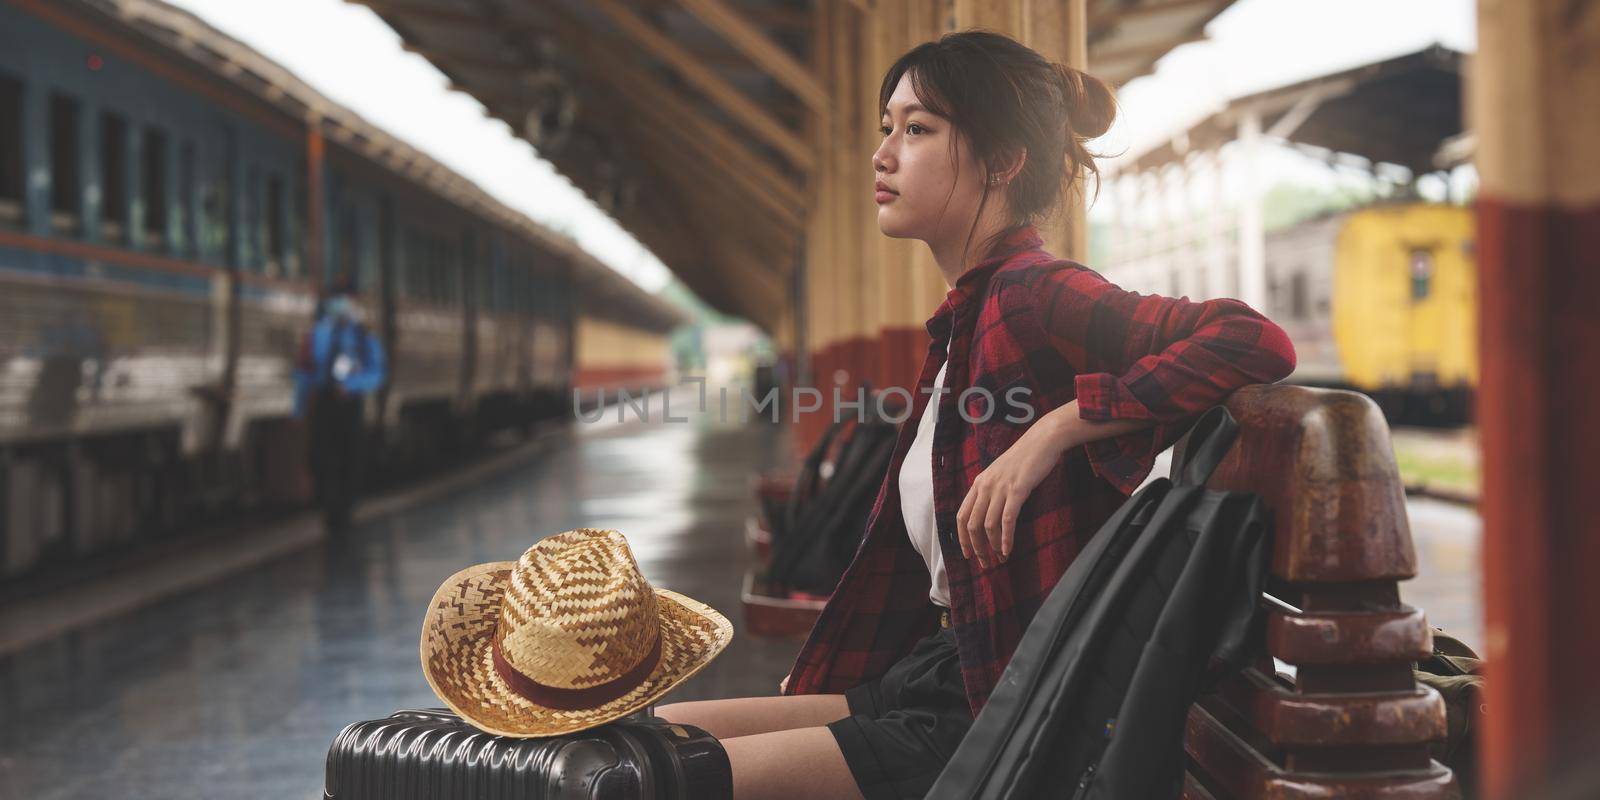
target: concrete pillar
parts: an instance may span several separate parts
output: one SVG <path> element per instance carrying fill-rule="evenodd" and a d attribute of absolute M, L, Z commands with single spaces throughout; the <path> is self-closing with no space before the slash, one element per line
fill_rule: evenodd
<path fill-rule="evenodd" d="M 1596 796 L 1595 753 L 1600 751 L 1600 686 L 1590 673 L 1600 654 L 1600 583 L 1592 574 L 1600 559 L 1600 526 L 1590 498 L 1600 481 L 1600 418 L 1591 411 L 1600 389 L 1600 245 L 1600 164 L 1591 153 L 1600 130 L 1600 62 L 1583 55 L 1600 51 L 1600 14 L 1592 5 L 1553 0 L 1478 0 L 1478 50 L 1467 86 L 1468 126 L 1480 136 L 1476 159 L 1482 186 L 1477 200 L 1481 365 L 1476 412 L 1483 451 L 1482 502 L 1488 707 L 1481 759 L 1487 797 Z"/>
<path fill-rule="evenodd" d="M 1247 109 L 1238 123 L 1238 162 L 1242 183 L 1239 211 L 1239 279 L 1239 299 L 1253 308 L 1261 308 L 1265 301 L 1264 232 L 1262 209 L 1262 195 L 1259 176 L 1261 152 L 1262 127 L 1259 112 Z"/>
<path fill-rule="evenodd" d="M 1229 218 L 1224 210 L 1226 161 L 1221 147 L 1207 154 L 1209 177 L 1206 187 L 1209 197 L 1206 216 L 1205 264 L 1209 274 L 1208 281 L 1213 296 L 1228 297 L 1236 294 L 1227 265 L 1234 263 L 1227 253 L 1227 238 Z"/>

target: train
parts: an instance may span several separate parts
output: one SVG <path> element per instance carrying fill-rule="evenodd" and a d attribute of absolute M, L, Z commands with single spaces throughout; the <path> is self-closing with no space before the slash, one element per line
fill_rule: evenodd
<path fill-rule="evenodd" d="M 1377 203 L 1317 217 L 1267 234 L 1265 251 L 1268 297 L 1265 313 L 1284 327 L 1296 346 L 1299 364 L 1288 380 L 1305 385 L 1352 389 L 1370 395 L 1392 425 L 1457 426 L 1471 422 L 1477 375 L 1476 265 L 1474 257 L 1475 221 L 1471 207 L 1411 199 Z"/>
<path fill-rule="evenodd" d="M 153 0 L 5 0 L 0 5 L 0 413 L 0 580 L 130 547 L 195 524 L 258 508 L 294 507 L 310 500 L 303 427 L 292 418 L 294 355 L 328 286 L 351 280 L 368 324 L 390 354 L 389 380 L 364 409 L 375 465 L 397 474 L 497 433 L 565 420 L 609 391 L 647 392 L 671 382 L 667 335 L 688 320 L 686 312 L 624 278 L 563 237 L 492 198 L 471 182 L 320 94 L 285 69 L 190 14 Z"/>

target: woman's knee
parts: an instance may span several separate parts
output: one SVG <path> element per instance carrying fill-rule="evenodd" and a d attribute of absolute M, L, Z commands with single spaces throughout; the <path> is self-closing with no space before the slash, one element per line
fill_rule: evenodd
<path fill-rule="evenodd" d="M 765 800 L 811 800 L 816 797 L 834 800 L 860 800 L 862 795 L 833 734 L 826 726 L 768 732 L 724 741 L 731 767 L 735 800 L 758 798 Z"/>

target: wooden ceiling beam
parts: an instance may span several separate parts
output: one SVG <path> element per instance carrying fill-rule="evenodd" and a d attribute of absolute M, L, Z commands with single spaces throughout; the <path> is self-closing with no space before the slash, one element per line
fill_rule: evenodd
<path fill-rule="evenodd" d="M 692 160 L 715 166 L 746 191 L 755 204 L 766 209 L 781 223 L 791 229 L 800 225 L 803 202 L 799 187 L 790 179 L 774 171 L 720 125 L 696 116 L 674 114 L 661 108 L 661 104 L 683 109 L 685 105 L 672 99 L 678 94 L 641 70 L 614 63 L 611 55 L 603 55 L 604 46 L 598 46 L 574 19 L 552 17 L 552 25 L 541 31 L 555 34 L 566 46 L 579 48 L 609 90 L 608 95 L 621 97 L 630 107 L 635 106 L 654 119 L 664 132 L 684 144 Z M 448 52 L 419 45 L 418 50 L 443 67 L 500 64 L 482 59 L 479 55 Z M 525 111 L 523 100 L 512 96 L 498 96 L 468 87 L 456 87 L 490 106 L 507 104 L 519 112 Z M 507 120 L 517 135 L 521 135 L 520 125 Z M 594 102 L 579 102 L 580 113 Z M 513 63 L 507 63 L 507 71 L 523 68 Z"/>
<path fill-rule="evenodd" d="M 750 8 L 741 10 L 741 15 L 757 24 L 771 28 L 781 28 L 809 32 L 813 28 L 812 11 L 807 8 L 792 8 L 781 6 L 769 6 L 762 8 Z"/>
<path fill-rule="evenodd" d="M 747 275 L 751 272 L 764 273 L 784 267 L 783 262 L 769 258 L 730 259 L 727 254 L 729 246 L 747 251 L 752 244 L 788 241 L 791 250 L 795 243 L 782 233 L 762 234 L 746 230 L 706 231 L 698 223 L 707 219 L 728 219 L 743 211 L 744 197 L 724 186 L 708 192 L 703 177 L 689 169 L 680 156 L 648 148 L 666 145 L 663 139 L 657 146 L 647 142 L 629 142 L 652 155 L 642 167 L 651 171 L 650 179 L 673 190 L 654 193 L 620 221 L 665 262 L 690 288 L 723 311 L 753 318 L 771 312 L 765 308 L 773 302 L 781 302 L 783 295 L 775 291 L 787 278 L 782 274 Z"/>
<path fill-rule="evenodd" d="M 630 159 L 623 165 L 634 170 L 650 170 L 648 175 L 635 175 L 642 185 L 655 185 L 648 182 L 657 180 L 674 200 L 680 229 L 685 218 L 692 220 L 701 218 L 740 219 L 739 234 L 719 231 L 715 235 L 743 235 L 759 239 L 792 242 L 800 233 L 790 222 L 765 214 L 752 218 L 749 198 L 738 186 L 726 181 L 707 181 L 705 173 L 694 170 L 695 154 L 676 136 L 651 136 L 636 125 L 629 125 L 620 103 L 589 102 L 579 104 L 578 127 L 609 136 L 621 132 L 620 147 L 642 154 L 644 158 Z M 483 95 L 478 98 L 491 108 L 490 114 L 516 129 L 524 104 L 520 97 Z M 555 162 L 581 186 L 588 184 L 589 166 L 580 158 L 551 153 L 544 156 Z M 611 91 L 580 78 L 586 96 L 595 99 L 597 94 Z M 704 214 L 688 213 L 688 209 L 704 205 Z M 592 197 L 601 187 L 594 183 L 590 191 Z M 699 231 L 704 235 L 713 235 L 711 231 Z"/>
<path fill-rule="evenodd" d="M 665 63 L 725 112 L 783 155 L 797 168 L 809 172 L 815 167 L 816 156 L 810 144 L 776 119 L 694 56 L 690 51 L 675 42 L 618 0 L 588 0 L 588 5 L 600 11 L 634 43 Z M 613 58 L 627 57 L 622 54 L 613 54 Z"/>
<path fill-rule="evenodd" d="M 685 212 L 662 194 L 639 211 L 638 218 L 629 221 L 630 229 L 636 230 L 640 240 L 653 246 L 658 239 L 676 242 L 678 259 L 661 252 L 662 259 L 692 290 L 721 310 L 753 319 L 769 319 L 787 298 L 788 269 L 774 271 L 756 266 L 786 267 L 781 260 L 752 255 L 751 245 L 765 244 L 767 240 L 728 235 L 706 236 L 694 226 L 684 224 Z"/>
<path fill-rule="evenodd" d="M 552 19 L 558 22 L 562 42 L 578 50 L 594 74 L 628 103 L 629 109 L 651 119 L 664 130 L 678 136 L 708 164 L 716 167 L 734 182 L 744 187 L 756 202 L 768 207 L 785 223 L 797 228 L 801 225 L 805 203 L 800 187 L 749 150 L 721 125 L 698 115 L 681 113 L 690 106 L 678 91 L 662 83 L 643 69 L 615 58 L 615 48 L 552 6 L 548 6 Z"/>
<path fill-rule="evenodd" d="M 508 30 L 473 12 L 450 7 L 398 0 L 345 0 L 348 4 L 366 7 L 382 16 L 399 18 L 402 22 L 411 21 L 450 25 L 500 33 L 520 33 L 519 29 Z"/>
<path fill-rule="evenodd" d="M 618 110 L 648 116 L 667 136 L 655 136 L 652 129 L 623 124 L 634 148 L 653 154 L 654 165 L 670 165 L 671 179 L 653 170 L 652 179 L 677 191 L 645 192 L 639 206 L 626 215 L 642 240 L 670 264 L 686 285 L 721 309 L 755 319 L 772 319 L 786 301 L 787 266 L 781 258 L 763 258 L 753 252 L 792 243 L 803 225 L 801 189 L 753 153 L 721 125 L 698 116 L 670 113 L 687 107 L 678 94 L 641 67 L 615 62 L 614 53 L 572 18 L 558 19 L 551 25 L 539 24 L 393 0 L 346 0 L 404 20 L 456 25 L 495 32 L 514 54 L 520 44 L 507 36 L 554 35 L 560 44 L 582 51 L 583 62 L 595 70 L 583 82 L 604 87 L 627 102 Z M 420 45 L 407 48 L 449 67 L 518 71 L 528 68 L 515 60 L 503 60 L 482 54 L 449 53 Z M 773 213 L 763 221 L 771 229 L 746 236 L 723 230 L 712 236 L 684 219 L 748 219 L 752 194 L 755 204 Z M 519 119 L 524 106 L 514 97 L 483 97 L 479 100 L 513 108 L 515 113 L 497 114 L 520 135 Z M 572 161 L 566 168 L 594 194 L 599 189 L 594 172 Z M 694 169 L 696 161 L 727 175 L 726 181 Z M 580 102 L 580 117 L 595 111 L 599 104 Z"/>
<path fill-rule="evenodd" d="M 709 28 L 716 32 L 774 79 L 798 97 L 815 112 L 825 117 L 829 114 L 831 103 L 826 89 L 808 68 L 795 59 L 740 12 L 721 0 L 677 0 L 680 4 Z"/>
<path fill-rule="evenodd" d="M 446 62 L 450 65 L 462 68 L 514 72 L 526 72 L 528 67 L 515 58 L 498 58 L 489 53 L 479 52 L 452 52 L 402 41 L 402 49 L 421 56 L 433 63 Z M 451 89 L 472 93 L 466 87 L 452 86 Z"/>
<path fill-rule="evenodd" d="M 1137 3 L 1099 14 L 1091 14 L 1089 21 L 1091 26 L 1097 28 L 1108 27 L 1128 20 L 1198 7 L 1215 7 L 1226 0 L 1162 0 L 1155 2 Z"/>

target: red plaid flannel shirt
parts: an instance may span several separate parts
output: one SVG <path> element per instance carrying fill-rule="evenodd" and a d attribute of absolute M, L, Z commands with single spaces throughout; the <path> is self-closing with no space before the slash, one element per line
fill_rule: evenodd
<path fill-rule="evenodd" d="M 1157 454 L 1174 444 L 1202 412 L 1244 385 L 1279 381 L 1295 368 L 1295 349 L 1282 329 L 1240 301 L 1224 298 L 1202 302 L 1124 291 L 1084 265 L 1048 254 L 1034 226 L 1010 231 L 988 258 L 964 273 L 926 326 L 931 338 L 908 420 L 900 425 L 896 446 L 856 555 L 799 652 L 784 694 L 838 693 L 879 676 L 939 625 L 926 564 L 910 542 L 901 512 L 897 476 L 918 426 L 949 338 L 949 366 L 933 443 L 935 516 L 951 593 L 951 620 L 970 709 L 978 715 L 1034 615 L 1086 541 L 1149 474 Z M 1081 418 L 1092 420 L 1153 420 L 1154 425 L 1069 449 L 1021 507 L 1010 559 L 983 569 L 963 556 L 956 538 L 956 513 L 977 475 L 1018 439 L 1032 421 L 1076 397 Z M 967 387 L 985 387 L 996 404 L 987 422 L 968 422 L 954 406 Z M 981 392 L 966 397 L 968 418 L 982 419 L 989 404 Z M 1007 421 L 1025 416 L 1013 401 L 1032 406 L 1027 422 Z"/>

